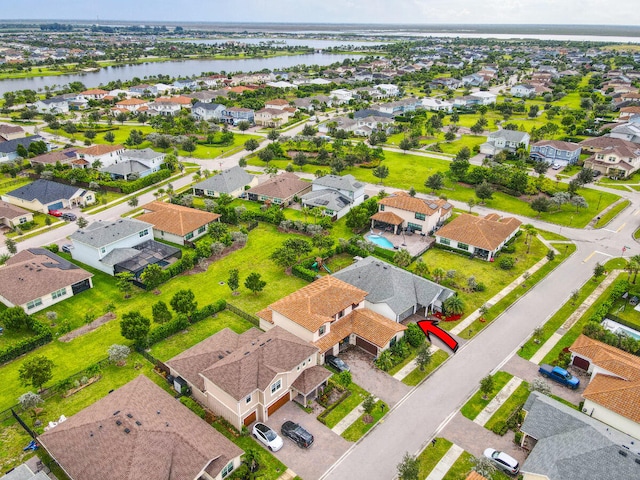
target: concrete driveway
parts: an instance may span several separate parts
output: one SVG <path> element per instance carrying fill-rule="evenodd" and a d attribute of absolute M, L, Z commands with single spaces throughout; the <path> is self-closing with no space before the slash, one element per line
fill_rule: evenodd
<path fill-rule="evenodd" d="M 372 394 L 386 402 L 391 408 L 411 390 L 410 387 L 395 379 L 386 373 L 374 367 L 373 362 L 373 356 L 359 348 L 351 348 L 339 356 L 350 366 L 353 381 Z"/>
<path fill-rule="evenodd" d="M 313 414 L 308 414 L 292 401 L 290 401 L 271 416 L 266 423 L 281 435 L 280 430 L 283 423 L 288 420 L 298 423 L 310 432 L 314 437 L 314 444 L 308 449 L 299 448 L 291 439 L 283 437 L 284 444 L 283 448 L 273 454 L 304 480 L 312 480 L 317 479 L 334 463 L 345 453 L 352 444 L 333 432 L 327 427 L 317 420 Z"/>

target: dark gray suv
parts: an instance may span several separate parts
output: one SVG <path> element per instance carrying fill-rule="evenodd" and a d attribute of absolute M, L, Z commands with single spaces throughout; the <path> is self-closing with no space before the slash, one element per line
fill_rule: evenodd
<path fill-rule="evenodd" d="M 304 448 L 308 448 L 314 443 L 314 438 L 312 434 L 298 424 L 291 421 L 287 421 L 281 426 L 281 431 L 282 435 L 289 438 L 296 443 L 299 447 Z"/>

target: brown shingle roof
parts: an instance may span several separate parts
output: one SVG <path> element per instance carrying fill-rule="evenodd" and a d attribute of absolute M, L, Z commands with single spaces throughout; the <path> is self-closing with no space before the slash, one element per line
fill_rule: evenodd
<path fill-rule="evenodd" d="M 100 89 L 90 89 L 82 92 L 81 91 L 81 95 L 105 95 L 109 93 L 110 92 Z"/>
<path fill-rule="evenodd" d="M 599 137 L 591 138 L 578 142 L 581 146 L 586 148 L 598 150 L 613 147 L 620 147 L 624 146 L 631 150 L 638 149 L 638 145 L 628 141 L 621 139 L 612 137 L 604 136 Z"/>
<path fill-rule="evenodd" d="M 316 332 L 322 324 L 335 320 L 336 315 L 350 306 L 362 302 L 368 293 L 336 278 L 331 276 L 325 276 L 272 304 L 266 309 L 279 313 L 285 317 L 312 332 Z M 264 318 L 264 311 L 260 311 L 257 316 Z"/>
<path fill-rule="evenodd" d="M 191 480 L 199 477 L 200 472 L 214 462 L 217 470 L 214 477 L 233 459 L 241 455 L 243 451 L 146 377 L 141 375 L 132 381 L 39 436 L 38 440 L 74 480 L 97 480 L 104 479 L 133 480 L 143 479 L 154 480 Z"/>
<path fill-rule="evenodd" d="M 23 127 L 12 125 L 4 124 L 0 124 L 0 134 L 6 134 L 23 133 L 24 131 Z"/>
<path fill-rule="evenodd" d="M 406 326 L 388 319 L 385 317 L 371 310 L 364 308 L 354 310 L 348 315 L 330 325 L 330 332 L 313 343 L 323 352 L 337 344 L 340 340 L 353 333 L 362 338 L 382 348 L 399 332 L 406 330 Z"/>
<path fill-rule="evenodd" d="M 446 204 L 450 210 L 451 207 L 449 203 L 442 199 L 434 200 L 425 200 L 411 196 L 407 193 L 403 191 L 398 191 L 389 196 L 384 198 L 379 201 L 379 204 L 407 211 L 425 214 L 430 216 L 439 212 L 440 208 L 446 208 Z"/>
<path fill-rule="evenodd" d="M 148 103 L 147 101 L 135 98 L 131 98 L 129 99 L 125 99 L 116 103 L 116 105 L 122 106 L 139 105 L 143 105 Z"/>
<path fill-rule="evenodd" d="M 329 378 L 332 374 L 331 372 L 322 366 L 315 365 L 305 369 L 292 384 L 292 387 L 304 394 L 309 394 L 316 388 Z"/>
<path fill-rule="evenodd" d="M 435 235 L 445 238 L 487 250 L 493 251 L 512 234 L 518 229 L 522 222 L 512 217 L 504 218 L 500 221 L 495 214 L 488 215 L 484 218 L 463 213 L 448 224 L 444 226 Z"/>
<path fill-rule="evenodd" d="M 138 216 L 137 219 L 153 224 L 157 230 L 166 232 L 181 236 L 185 235 L 211 223 L 218 220 L 222 215 L 201 210 L 168 203 L 156 201 L 145 205 L 141 208 L 149 212 Z"/>
<path fill-rule="evenodd" d="M 86 148 L 80 149 L 76 152 L 80 155 L 84 155 L 97 156 L 103 155 L 120 150 L 124 149 L 124 146 L 119 144 L 117 145 L 111 145 L 99 144 Z"/>
<path fill-rule="evenodd" d="M 0 200 L 0 218 L 13 219 L 17 217 L 23 215 L 31 213 L 24 209 L 6 202 Z"/>
<path fill-rule="evenodd" d="M 268 180 L 261 184 L 248 190 L 248 193 L 258 195 L 262 195 L 273 198 L 286 199 L 295 195 L 299 195 L 305 191 L 303 190 L 311 189 L 311 184 L 302 180 L 294 174 L 289 172 L 285 172 Z"/>
<path fill-rule="evenodd" d="M 39 248 L 30 248 L 22 251 L 12 257 L 0 269 L 0 295 L 15 305 L 22 305 L 32 300 L 48 295 L 55 291 L 92 277 L 92 274 L 45 249 Z M 73 292 L 67 292 L 68 296 Z"/>
<path fill-rule="evenodd" d="M 389 212 L 381 211 L 383 212 L 378 212 L 370 217 L 371 219 L 383 222 L 392 225 L 398 225 L 403 224 L 404 220 L 393 212 Z"/>
<path fill-rule="evenodd" d="M 288 106 L 289 104 L 289 102 L 283 99 L 274 99 L 265 102 L 265 105 L 273 105 Z"/>
<path fill-rule="evenodd" d="M 55 164 L 59 161 L 62 165 L 69 163 L 76 158 L 76 153 L 78 149 L 74 147 L 71 147 L 60 150 L 54 151 L 40 155 L 30 159 L 30 163 Z"/>

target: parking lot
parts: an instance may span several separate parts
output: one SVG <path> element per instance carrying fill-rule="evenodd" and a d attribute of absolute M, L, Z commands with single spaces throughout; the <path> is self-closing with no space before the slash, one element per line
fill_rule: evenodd
<path fill-rule="evenodd" d="M 273 454 L 299 476 L 306 480 L 317 479 L 335 462 L 343 455 L 352 444 L 333 432 L 327 427 L 317 420 L 313 414 L 308 414 L 292 401 L 290 401 L 273 414 L 266 423 L 281 436 L 280 428 L 284 422 L 289 420 L 300 424 L 314 436 L 314 444 L 308 449 L 300 448 L 290 439 L 283 437 L 284 446 Z"/>

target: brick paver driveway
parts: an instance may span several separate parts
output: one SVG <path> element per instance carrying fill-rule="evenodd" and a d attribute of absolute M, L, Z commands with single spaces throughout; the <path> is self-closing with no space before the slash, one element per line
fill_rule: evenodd
<path fill-rule="evenodd" d="M 391 408 L 411 390 L 411 388 L 384 372 L 374 367 L 373 362 L 373 356 L 359 348 L 351 348 L 339 356 L 350 366 L 353 381 L 372 394 L 386 402 Z"/>
<path fill-rule="evenodd" d="M 327 427 L 317 420 L 313 414 L 308 414 L 292 401 L 290 401 L 271 416 L 265 423 L 275 430 L 282 437 L 280 430 L 283 423 L 288 420 L 298 423 L 314 435 L 314 444 L 308 449 L 301 448 L 288 438 L 283 437 L 284 444 L 283 448 L 273 454 L 299 476 L 305 480 L 312 480 L 317 479 L 335 462 L 343 455 L 352 444 L 333 432 Z"/>

